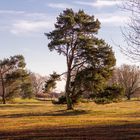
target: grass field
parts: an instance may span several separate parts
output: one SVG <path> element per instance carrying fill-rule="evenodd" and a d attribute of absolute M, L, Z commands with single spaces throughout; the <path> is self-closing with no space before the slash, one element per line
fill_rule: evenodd
<path fill-rule="evenodd" d="M 0 105 L 0 140 L 56 140 L 69 139 L 73 140 L 77 139 L 82 140 L 124 140 L 140 140 L 140 101 L 127 101 L 118 103 L 114 103 L 105 105 L 97 105 L 91 102 L 89 103 L 81 103 L 75 106 L 75 111 L 66 111 L 66 106 L 62 105 L 54 105 L 49 102 L 43 102 L 31 100 L 32 101 L 25 101 L 23 102 L 19 101 L 15 104 Z"/>

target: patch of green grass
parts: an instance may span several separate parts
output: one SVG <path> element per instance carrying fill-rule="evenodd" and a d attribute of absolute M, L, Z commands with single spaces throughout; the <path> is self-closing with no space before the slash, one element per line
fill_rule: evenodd
<path fill-rule="evenodd" d="M 24 99 L 20 98 L 16 98 L 12 100 L 12 103 L 23 104 L 27 103 L 28 104 L 41 103 L 39 100 L 31 98 L 32 99 Z"/>

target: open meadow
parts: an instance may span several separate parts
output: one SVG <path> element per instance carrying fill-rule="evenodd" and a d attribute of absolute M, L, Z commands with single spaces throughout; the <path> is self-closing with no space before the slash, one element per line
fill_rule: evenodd
<path fill-rule="evenodd" d="M 52 140 L 72 139 L 70 140 L 77 139 L 114 140 L 140 140 L 140 100 L 132 101 L 126 101 L 118 103 L 114 103 L 103 105 L 98 105 L 92 102 L 88 103 L 81 103 L 75 106 L 75 111 L 66 111 L 66 105 L 54 105 L 50 102 L 45 102 L 30 100 L 32 101 L 27 101 L 22 102 L 20 101 L 13 104 L 0 105 L 0 139 L 3 140 L 48 140 L 48 139 Z"/>
<path fill-rule="evenodd" d="M 0 140 L 140 140 L 140 0 L 60 0 L 0 0 L 0 79 Z"/>

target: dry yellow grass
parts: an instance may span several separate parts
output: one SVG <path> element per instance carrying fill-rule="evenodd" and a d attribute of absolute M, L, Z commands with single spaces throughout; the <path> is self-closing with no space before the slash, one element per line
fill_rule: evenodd
<path fill-rule="evenodd" d="M 37 136 L 42 133 L 39 130 L 43 129 L 44 131 L 43 132 L 48 129 L 59 128 L 73 128 L 92 127 L 96 128 L 97 127 L 102 127 L 115 126 L 113 127 L 128 125 L 138 125 L 140 126 L 140 101 L 124 101 L 126 102 L 115 103 L 104 105 L 95 105 L 97 104 L 91 102 L 89 103 L 79 103 L 81 104 L 75 106 L 75 110 L 73 111 L 66 111 L 66 106 L 64 105 L 54 105 L 49 102 L 25 102 L 21 104 L 12 104 L 0 105 L 0 132 L 1 138 L 5 139 L 8 137 L 9 133 L 13 134 L 16 133 L 17 135 L 17 139 L 23 137 L 21 133 L 26 131 L 26 132 L 30 131 L 35 133 L 34 134 L 32 138 L 33 140 L 37 134 Z M 46 138 L 44 132 L 42 135 Z M 138 137 L 136 134 L 136 138 L 140 137 L 140 134 Z M 13 136 L 12 134 L 10 138 L 14 137 Z M 131 129 L 136 129 L 135 127 Z M 23 133 L 25 137 L 25 135 L 27 134 Z M 39 138 L 37 139 L 43 139 L 41 138 L 43 137 Z M 140 130 L 140 127 L 137 128 Z"/>

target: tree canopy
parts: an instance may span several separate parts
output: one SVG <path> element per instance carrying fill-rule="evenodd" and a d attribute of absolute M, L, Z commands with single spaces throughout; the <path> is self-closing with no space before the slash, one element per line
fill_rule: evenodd
<path fill-rule="evenodd" d="M 51 73 L 49 79 L 45 81 L 44 89 L 44 93 L 45 92 L 49 93 L 52 92 L 52 90 L 56 88 L 56 81 L 60 80 L 60 75 L 55 72 L 54 71 L 52 75 Z"/>
<path fill-rule="evenodd" d="M 24 57 L 21 55 L 14 55 L 16 56 L 12 56 L 9 58 L 5 58 L 7 59 L 0 60 L 0 84 L 2 91 L 2 100 L 4 105 L 6 103 L 6 99 L 8 99 L 22 92 L 23 93 L 30 94 L 31 96 L 31 87 L 30 85 L 28 72 L 24 69 L 26 64 L 25 63 Z M 23 86 L 24 84 L 24 88 Z"/>

